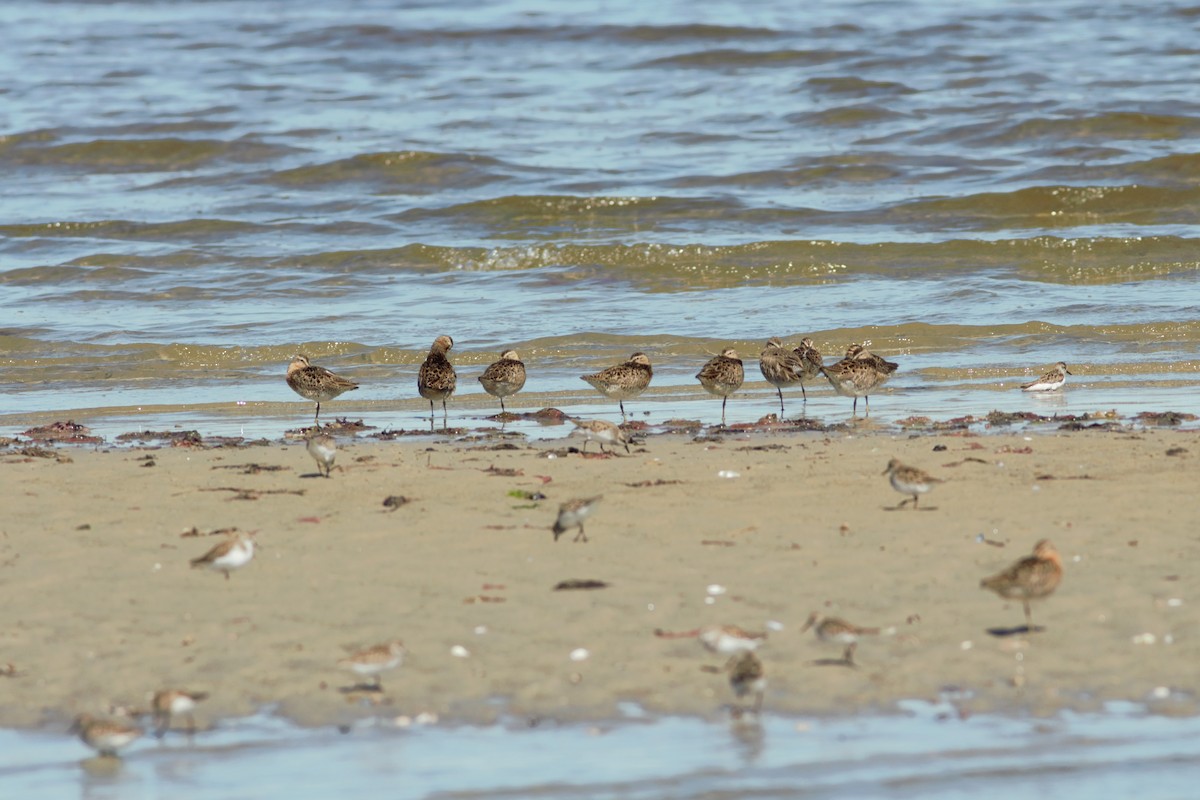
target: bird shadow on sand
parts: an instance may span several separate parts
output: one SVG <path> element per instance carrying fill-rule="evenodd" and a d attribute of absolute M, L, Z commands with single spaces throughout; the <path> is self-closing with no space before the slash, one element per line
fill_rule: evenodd
<path fill-rule="evenodd" d="M 322 473 L 319 472 L 315 473 L 308 473 L 299 475 L 298 478 L 302 479 L 323 478 L 329 477 Z"/>
<path fill-rule="evenodd" d="M 882 510 L 889 511 L 895 511 L 904 510 L 908 507 L 903 504 L 895 506 L 884 506 Z M 937 511 L 939 507 L 929 506 L 924 507 L 917 507 L 911 510 L 922 512 L 929 511 Z"/>
<path fill-rule="evenodd" d="M 382 686 L 369 683 L 360 683 L 352 685 L 341 687 L 337 690 L 343 694 L 365 693 L 376 695 L 381 695 L 383 691 Z"/>
<path fill-rule="evenodd" d="M 988 634 L 997 637 L 1002 638 L 1017 635 L 1042 632 L 1046 630 L 1043 626 L 1020 625 L 1012 627 L 994 627 L 985 629 Z"/>
<path fill-rule="evenodd" d="M 858 665 L 854 662 L 845 658 L 822 658 L 811 661 L 810 664 L 814 666 L 832 666 L 856 669 Z"/>

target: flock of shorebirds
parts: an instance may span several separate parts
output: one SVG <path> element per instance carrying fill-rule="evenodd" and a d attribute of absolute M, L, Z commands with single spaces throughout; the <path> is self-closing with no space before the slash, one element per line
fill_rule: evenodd
<path fill-rule="evenodd" d="M 805 383 L 822 374 L 839 395 L 853 398 L 852 413 L 857 414 L 857 399 L 862 397 L 869 414 L 869 395 L 884 385 L 897 370 L 899 365 L 870 352 L 864 344 L 851 344 L 842 359 L 827 366 L 811 338 L 805 338 L 794 349 L 773 336 L 759 355 L 759 365 L 763 378 L 777 388 L 781 416 L 784 412 L 783 388 L 798 384 L 806 401 Z M 430 402 L 430 425 L 433 430 L 436 402 L 443 404 L 443 428 L 448 424 L 447 401 L 457 389 L 457 374 L 447 355 L 454 343 L 449 335 L 437 336 L 418 372 L 418 394 Z M 635 398 L 647 389 L 654 375 L 648 355 L 636 351 L 623 363 L 579 377 L 608 398 L 617 400 L 624 421 L 624 400 Z M 360 387 L 357 383 L 311 363 L 305 355 L 297 355 L 287 368 L 286 382 L 297 394 L 316 403 L 314 422 L 319 422 L 320 404 Z M 727 399 L 744 384 L 744 365 L 732 347 L 707 361 L 695 376 L 706 391 L 722 398 L 722 422 L 724 426 Z M 526 367 L 515 350 L 507 350 L 477 378 L 486 392 L 500 400 L 502 414 L 507 413 L 505 398 L 519 393 L 526 383 Z M 1061 361 L 1039 379 L 1020 386 L 1025 392 L 1049 392 L 1061 389 L 1070 373 Z"/>
<path fill-rule="evenodd" d="M 897 370 L 897 364 L 873 354 L 860 344 L 850 345 L 843 359 L 827 367 L 809 338 L 793 349 L 772 337 L 759 357 L 763 377 L 776 387 L 783 413 L 783 387 L 800 385 L 822 374 L 842 396 L 865 399 Z M 753 711 L 760 712 L 767 674 L 755 651 L 767 639 L 767 632 L 749 632 L 735 625 L 706 627 L 682 634 L 655 633 L 665 637 L 694 636 L 710 651 L 730 657 L 724 668 L 736 697 L 755 696 Z M 1033 553 L 981 582 L 981 587 L 1024 604 L 1025 632 L 1039 630 L 1033 626 L 1030 602 L 1051 595 L 1062 579 L 1062 560 L 1052 544 L 1045 539 L 1036 544 Z M 338 450 L 334 438 L 319 428 L 320 404 L 359 387 L 356 383 L 311 363 L 301 354 L 289 365 L 286 383 L 300 395 L 316 403 L 315 426 L 307 435 L 307 448 L 322 475 L 329 477 Z M 639 351 L 623 363 L 580 377 L 606 396 L 617 400 L 624 419 L 624 400 L 634 398 L 647 389 L 653 374 L 649 358 Z M 446 400 L 454 393 L 457 376 L 446 355 L 454 344 L 449 335 L 437 337 L 418 374 L 418 391 L 431 405 L 431 428 L 437 400 L 442 403 L 446 422 Z M 77 717 L 71 730 L 102 756 L 112 756 L 142 735 L 142 729 L 125 721 L 84 715 Z M 256 548 L 252 534 L 235 530 L 223 541 L 190 562 L 194 568 L 208 568 L 226 577 L 253 561 Z M 381 691 L 381 674 L 402 664 L 406 652 L 402 642 L 395 640 L 364 649 L 338 661 L 338 666 L 375 681 L 370 688 Z M 842 619 L 813 614 L 800 631 L 814 630 L 819 640 L 845 646 L 841 659 L 816 662 L 855 666 L 854 653 L 861 636 L 881 633 L 880 629 L 856 626 Z M 729 348 L 707 362 L 696 376 L 707 391 L 722 398 L 722 425 L 725 403 L 744 381 L 743 363 Z M 193 710 L 208 694 L 175 689 L 160 691 L 151 699 L 155 733 L 160 739 L 179 715 L 187 718 L 189 736 L 194 730 Z M 485 390 L 502 401 L 520 391 L 525 383 L 526 371 L 516 352 L 509 349 L 478 378 Z M 921 497 L 943 481 L 892 458 L 884 472 L 895 490 L 905 496 L 896 508 L 911 502 L 915 509 Z M 561 505 L 552 527 L 553 540 L 576 528 L 575 542 L 587 542 L 584 525 L 602 497 L 572 499 Z M 583 452 L 590 441 L 629 448 L 629 440 L 623 428 L 606 420 L 572 420 L 585 437 Z M 1053 391 L 1062 387 L 1069 372 L 1062 361 L 1042 377 L 1021 387 L 1024 391 Z"/>

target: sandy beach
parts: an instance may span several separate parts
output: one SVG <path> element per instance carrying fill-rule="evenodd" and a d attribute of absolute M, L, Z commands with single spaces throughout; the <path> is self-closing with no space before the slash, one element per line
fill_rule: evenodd
<path fill-rule="evenodd" d="M 627 454 L 603 458 L 579 455 L 580 437 L 527 444 L 522 439 L 342 441 L 331 479 L 320 477 L 302 442 L 238 447 L 57 447 L 27 456 L 17 444 L 0 451 L 0 478 L 10 504 L 0 529 L 0 592 L 6 611 L 0 630 L 0 726 L 40 726 L 116 706 L 144 710 L 156 688 L 185 688 L 212 693 L 196 714 L 201 724 L 268 708 L 305 725 L 336 723 L 371 714 L 485 722 L 503 716 L 604 719 L 628 700 L 656 713 L 724 715 L 733 698 L 720 664 L 695 638 L 665 636 L 720 622 L 770 632 L 760 654 L 770 680 L 765 706 L 774 713 L 821 714 L 890 710 L 898 699 L 952 697 L 963 714 L 997 710 L 1047 713 L 1128 698 L 1165 713 L 1197 712 L 1200 608 L 1192 592 L 1200 559 L 1199 512 L 1190 495 L 1200 483 L 1200 434 L 1193 430 L 1128 430 L 1061 433 L 932 434 L 724 432 L 702 437 L 680 433 L 640 437 Z M 1033 607 L 1041 632 L 997 637 L 986 630 L 1022 625 L 1022 605 L 981 590 L 978 581 L 1028 553 L 1041 538 L 1051 538 L 1063 555 L 1065 576 L 1056 594 Z M 842 653 L 799 629 L 813 610 L 886 631 L 859 644 L 856 668 L 814 665 Z M 349 651 L 396 638 L 404 640 L 408 660 L 384 676 L 382 693 L 355 689 L 359 678 L 335 665 Z M 221 540 L 228 527 L 256 533 L 258 557 L 229 578 L 188 564 Z M 912 510 L 881 473 L 893 456 L 945 479 Z M 560 502 L 603 494 L 587 524 L 588 543 L 550 534 Z M 605 589 L 554 591 L 568 578 L 604 581 Z"/>

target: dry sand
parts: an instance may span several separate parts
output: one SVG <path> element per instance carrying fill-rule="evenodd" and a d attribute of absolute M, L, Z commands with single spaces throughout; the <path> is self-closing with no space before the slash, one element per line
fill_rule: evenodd
<path fill-rule="evenodd" d="M 332 479 L 320 478 L 302 443 L 237 448 L 58 448 L 59 460 L 0 451 L 0 480 L 8 506 L 0 531 L 0 726 L 52 725 L 80 711 L 102 711 L 112 704 L 142 708 L 156 688 L 175 687 L 212 692 L 197 714 L 203 723 L 268 707 L 303 724 L 339 723 L 361 715 L 435 713 L 443 720 L 489 721 L 501 715 L 603 720 L 629 700 L 655 713 L 721 715 L 733 698 L 716 658 L 693 639 L 656 637 L 716 622 L 772 631 L 760 653 L 770 678 L 766 708 L 799 715 L 888 710 L 900 699 L 951 696 L 965 714 L 997 709 L 1045 713 L 1117 699 L 1144 701 L 1164 713 L 1195 713 L 1200 683 L 1200 597 L 1193 595 L 1200 558 L 1200 433 L 1154 430 L 1031 435 L 739 434 L 704 443 L 682 433 L 649 437 L 627 457 L 587 458 L 563 449 L 577 438 L 497 450 L 489 443 L 343 441 Z M 979 580 L 1029 552 L 1039 538 L 1050 538 L 1064 555 L 1065 577 L 1057 594 L 1033 608 L 1039 634 L 996 637 L 985 629 L 1022 624 L 1022 607 L 979 589 Z M 861 643 L 855 668 L 813 665 L 841 653 L 799 628 L 813 610 L 896 631 Z M 358 679 L 335 665 L 348 649 L 403 638 L 410 656 L 402 667 L 384 675 L 382 693 L 348 690 Z M 188 565 L 220 538 L 180 534 L 231 527 L 258 532 L 259 556 L 230 579 Z M 901 498 L 880 473 L 893 455 L 948 481 L 923 498 L 920 510 L 893 508 Z M 553 539 L 550 530 L 560 501 L 603 494 L 587 528 L 589 543 Z M 563 579 L 598 579 L 611 586 L 591 591 L 551 591 Z M 544 492 L 540 503 L 510 496 L 513 491 Z M 410 501 L 390 511 L 382 502 L 394 494 Z"/>

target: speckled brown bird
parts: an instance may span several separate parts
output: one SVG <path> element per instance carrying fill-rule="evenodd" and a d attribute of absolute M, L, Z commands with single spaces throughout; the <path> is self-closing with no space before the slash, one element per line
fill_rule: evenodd
<path fill-rule="evenodd" d="M 500 400 L 502 416 L 507 413 L 505 406 L 504 398 L 518 393 L 525 384 L 527 375 L 525 366 L 516 350 L 506 350 L 501 355 L 499 360 L 491 364 L 478 379 L 485 391 Z"/>
<path fill-rule="evenodd" d="M 735 350 L 727 347 L 721 354 L 710 359 L 695 376 L 705 390 L 711 394 L 722 397 L 722 409 L 721 426 L 726 424 L 725 410 L 728 397 L 739 389 L 744 381 L 744 367 Z"/>
<path fill-rule="evenodd" d="M 1030 605 L 1032 600 L 1045 598 L 1054 592 L 1061 582 L 1063 571 L 1061 556 L 1049 540 L 1043 539 L 1035 545 L 1032 555 L 1023 557 L 1004 570 L 981 581 L 981 588 L 989 590 L 1006 599 L 1020 599 L 1023 604 L 1027 628 L 1033 629 Z"/>
<path fill-rule="evenodd" d="M 824 617 L 817 612 L 812 612 L 800 630 L 801 633 L 815 627 L 815 633 L 820 641 L 841 644 L 845 646 L 843 653 L 843 660 L 847 665 L 856 666 L 853 657 L 860 637 L 866 635 L 877 635 L 881 632 L 879 627 L 870 628 L 857 626 L 837 617 Z"/>
<path fill-rule="evenodd" d="M 316 403 L 314 422 L 318 421 L 321 402 L 331 400 L 346 392 L 360 388 L 357 384 L 332 372 L 328 369 L 310 364 L 309 359 L 304 355 L 296 355 L 287 368 L 286 383 L 299 395 Z"/>
<path fill-rule="evenodd" d="M 597 373 L 581 376 L 581 378 L 607 397 L 618 400 L 623 420 L 627 417 L 623 405 L 623 400 L 639 396 L 649 385 L 653 376 L 653 370 L 650 361 L 644 352 L 634 352 L 627 362 L 604 369 Z"/>
<path fill-rule="evenodd" d="M 443 429 L 448 431 L 448 416 L 446 401 L 456 390 L 456 373 L 446 354 L 453 348 L 453 339 L 447 335 L 440 335 L 435 339 L 427 356 L 420 368 L 418 376 L 418 390 L 420 395 L 430 401 L 431 413 L 430 421 L 432 432 L 434 424 L 435 401 L 442 401 L 444 415 Z"/>

